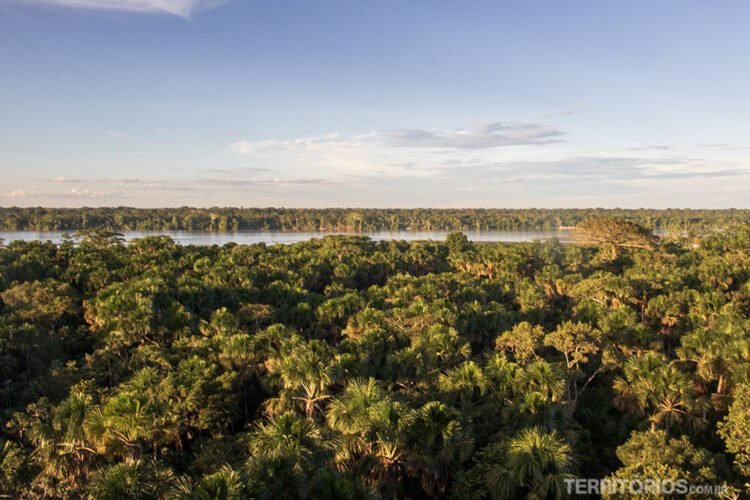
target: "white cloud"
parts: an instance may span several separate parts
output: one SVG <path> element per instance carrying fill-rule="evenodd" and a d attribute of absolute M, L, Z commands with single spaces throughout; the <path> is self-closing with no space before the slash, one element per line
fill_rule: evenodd
<path fill-rule="evenodd" d="M 750 149 L 750 144 L 733 144 L 715 143 L 710 144 L 702 144 L 701 147 L 717 150 L 732 151 L 741 151 Z"/>
<path fill-rule="evenodd" d="M 326 135 L 286 140 L 237 141 L 229 144 L 228 151 L 249 157 L 253 161 L 262 163 L 251 166 L 258 168 L 267 165 L 273 165 L 296 177 L 307 176 L 310 170 L 328 177 L 359 172 L 357 173 L 372 172 L 386 162 L 380 158 L 381 154 L 373 134 L 356 135 L 326 134 Z"/>
<path fill-rule="evenodd" d="M 119 130 L 111 130 L 107 132 L 107 135 L 117 138 L 121 138 L 126 136 L 126 132 Z"/>
<path fill-rule="evenodd" d="M 93 10 L 114 11 L 144 13 L 163 13 L 188 18 L 196 11 L 205 10 L 218 6 L 227 2 L 224 0 L 19 0 L 23 3 L 33 5 L 45 5 L 70 8 Z"/>
<path fill-rule="evenodd" d="M 542 124 L 530 123 L 508 123 L 494 122 L 467 129 L 443 130 L 409 129 L 386 130 L 351 136 L 334 133 L 311 137 L 283 140 L 237 141 L 229 145 L 229 151 L 244 155 L 257 155 L 273 153 L 286 153 L 318 150 L 331 147 L 353 149 L 362 147 L 366 144 L 378 143 L 386 146 L 424 149 L 471 150 L 482 150 L 512 146 L 540 146 L 562 142 L 565 132 Z"/>
<path fill-rule="evenodd" d="M 5 198 L 20 199 L 59 200 L 60 199 L 110 199 L 126 196 L 123 192 L 118 190 L 112 191 L 99 191 L 88 189 L 72 188 L 68 190 L 52 190 L 48 191 L 26 190 L 14 190 L 0 195 Z"/>
<path fill-rule="evenodd" d="M 518 154 L 529 153 L 549 144 L 562 142 L 564 132 L 541 124 L 496 122 L 465 129 L 443 130 L 410 129 L 375 131 L 360 134 L 330 133 L 317 136 L 287 139 L 243 140 L 233 142 L 226 147 L 229 152 L 248 157 L 252 167 L 272 166 L 285 170 L 295 177 L 308 177 L 310 170 L 327 178 L 337 178 L 357 176 L 396 176 L 414 178 L 423 178 L 436 174 L 440 156 L 448 153 L 455 155 L 474 153 L 484 155 L 500 154 L 497 149 L 504 149 L 504 158 L 514 158 L 514 148 L 503 148 L 508 146 L 531 146 L 517 149 Z"/>
<path fill-rule="evenodd" d="M 510 146 L 543 145 L 560 142 L 564 132 L 544 125 L 531 123 L 503 123 L 498 122 L 486 124 L 469 130 L 434 131 L 419 129 L 407 129 L 388 132 L 383 134 L 391 145 L 408 147 L 431 148 L 441 148 L 461 150 L 476 150 Z"/>
<path fill-rule="evenodd" d="M 35 191 L 31 190 L 14 190 L 3 194 L 4 197 L 13 198 L 23 198 L 35 195 L 36 193 Z"/>
<path fill-rule="evenodd" d="M 362 146 L 362 140 L 372 136 L 369 134 L 364 136 L 344 137 L 339 134 L 331 134 L 318 136 L 281 140 L 267 139 L 269 140 L 252 141 L 242 140 L 234 142 L 229 145 L 229 151 L 243 155 L 266 155 L 280 153 L 300 153 L 312 151 L 333 146 L 345 148 L 356 148 Z"/>

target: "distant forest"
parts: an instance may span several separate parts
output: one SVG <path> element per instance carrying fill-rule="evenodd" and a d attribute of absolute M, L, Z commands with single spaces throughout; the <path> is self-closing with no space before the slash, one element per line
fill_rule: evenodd
<path fill-rule="evenodd" d="M 275 208 L 177 208 L 143 209 L 124 207 L 86 208 L 12 208 L 0 208 L 0 230 L 12 231 L 31 230 L 37 231 L 98 229 L 119 231 L 138 230 L 194 230 L 217 231 L 262 230 L 297 231 L 340 230 L 365 231 L 392 230 L 553 230 L 568 226 L 574 226 L 586 219 L 608 217 L 633 222 L 655 230 L 699 230 L 740 222 L 750 221 L 750 210 L 728 209 L 724 210 L 656 209 L 370 209 L 347 208 L 305 209 Z"/>

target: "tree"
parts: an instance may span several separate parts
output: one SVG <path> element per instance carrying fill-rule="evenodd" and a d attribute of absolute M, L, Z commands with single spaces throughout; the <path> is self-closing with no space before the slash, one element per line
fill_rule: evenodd
<path fill-rule="evenodd" d="M 734 461 L 737 468 L 743 475 L 750 477 L 750 384 L 745 383 L 736 387 L 734 393 L 734 400 L 730 406 L 729 411 L 723 421 L 718 423 L 718 432 L 725 442 L 728 451 L 734 455 Z"/>
<path fill-rule="evenodd" d="M 34 281 L 19 284 L 0 293 L 0 297 L 8 310 L 14 313 L 20 320 L 29 322 L 41 328 L 48 329 L 55 329 L 66 315 L 75 315 L 77 307 L 73 290 L 68 284 L 51 281 L 45 282 Z"/>
<path fill-rule="evenodd" d="M 126 461 L 98 470 L 92 477 L 88 485 L 89 498 L 99 500 L 137 499 L 164 498 L 175 482 L 172 471 L 161 467 L 157 463 L 127 459 Z"/>
<path fill-rule="evenodd" d="M 675 439 L 662 430 L 654 431 L 634 432 L 628 441 L 617 448 L 617 456 L 623 465 L 609 478 L 630 480 L 637 479 L 648 479 L 660 481 L 684 479 L 692 486 L 726 484 L 725 480 L 728 476 L 728 471 L 722 457 L 702 448 L 695 447 L 685 435 Z M 644 493 L 644 498 L 662 498 L 661 492 Z M 614 498 L 618 495 L 605 495 Z"/>
<path fill-rule="evenodd" d="M 89 409 L 83 424 L 86 435 L 95 445 L 97 452 L 107 456 L 137 460 L 141 458 L 146 450 L 151 449 L 156 456 L 157 445 L 174 440 L 177 434 L 165 400 L 159 396 L 158 388 L 160 375 L 155 369 L 146 368 L 140 371 L 120 387 L 119 391 L 104 400 L 103 404 Z"/>
<path fill-rule="evenodd" d="M 522 496 L 529 498 L 562 498 L 567 495 L 566 480 L 574 478 L 575 464 L 571 448 L 556 433 L 549 433 L 537 428 L 529 428 L 521 431 L 510 440 L 502 462 L 494 464 L 488 469 L 487 482 L 494 498 L 510 498 Z"/>
<path fill-rule="evenodd" d="M 172 294 L 168 285 L 164 280 L 149 277 L 127 283 L 116 283 L 99 292 L 94 300 L 90 300 L 85 303 L 85 318 L 95 332 L 99 332 L 105 336 L 109 344 L 118 349 L 125 349 L 131 346 L 151 341 L 165 343 L 184 334 L 189 320 L 189 315 Z"/>
<path fill-rule="evenodd" d="M 540 360 L 526 366 L 520 375 L 519 384 L 523 391 L 537 391 L 547 399 L 554 402 L 559 401 L 563 398 L 566 387 L 566 381 L 564 375 L 558 367 L 544 360 Z"/>
<path fill-rule="evenodd" d="M 335 442 L 335 460 L 343 468 L 375 478 L 376 483 L 386 483 L 400 473 L 403 463 L 403 447 L 399 437 L 399 423 L 404 415 L 400 405 L 393 400 L 378 382 L 371 378 L 351 381 L 340 396 L 331 401 L 326 416 L 329 427 L 339 435 Z"/>
<path fill-rule="evenodd" d="M 243 498 L 247 498 L 247 494 L 245 484 L 241 474 L 230 467 L 224 466 L 219 471 L 201 478 L 195 485 L 187 478 L 183 477 L 178 479 L 176 483 L 169 493 L 169 498 L 184 500 L 239 500 Z"/>
<path fill-rule="evenodd" d="M 574 235 L 578 241 L 588 244 L 610 244 L 617 248 L 633 248 L 650 250 L 654 249 L 658 240 L 649 229 L 634 223 L 610 218 L 592 218 L 580 222 L 575 229 Z"/>
<path fill-rule="evenodd" d="M 420 479 L 421 485 L 427 494 L 435 497 L 445 494 L 446 486 L 452 470 L 468 459 L 473 447 L 472 439 L 463 429 L 458 419 L 460 415 L 457 411 L 437 401 L 427 403 L 420 408 L 406 415 L 402 424 L 402 432 L 405 443 L 407 468 Z"/>
<path fill-rule="evenodd" d="M 599 352 L 602 339 L 602 332 L 586 323 L 574 323 L 569 321 L 560 325 L 551 333 L 544 338 L 544 344 L 553 348 L 562 353 L 565 359 L 565 364 L 573 381 L 572 386 L 572 400 L 577 401 L 579 394 L 579 387 L 577 381 L 586 375 L 580 368 L 586 364 Z M 585 389 L 601 369 L 601 364 L 586 379 L 581 390 Z"/>
<path fill-rule="evenodd" d="M 476 407 L 480 404 L 486 393 L 487 389 L 487 380 L 481 368 L 473 361 L 467 361 L 456 367 L 447 371 L 439 377 L 439 385 L 441 390 L 452 404 L 458 404 L 462 411 L 470 415 L 475 411 Z"/>
<path fill-rule="evenodd" d="M 283 397 L 287 396 L 302 403 L 306 417 L 312 419 L 315 411 L 322 411 L 321 404 L 331 397 L 327 393 L 328 387 L 333 383 L 335 372 L 332 357 L 330 351 L 325 343 L 314 341 L 300 343 L 288 350 L 282 350 L 279 357 L 271 359 L 269 365 L 270 374 L 278 374 L 285 392 L 277 402 L 283 409 L 284 403 Z"/>
<path fill-rule="evenodd" d="M 33 482 L 34 488 L 42 491 L 44 495 L 67 495 L 78 493 L 82 483 L 100 459 L 84 427 L 85 420 L 94 407 L 94 397 L 91 384 L 84 382 L 72 388 L 69 395 L 56 407 L 49 409 L 43 405 L 31 404 L 32 420 L 27 425 L 27 437 L 34 447 L 33 460 L 38 467 L 38 473 Z"/>
<path fill-rule="evenodd" d="M 536 350 L 543 346 L 544 332 L 542 327 L 538 325 L 532 325 L 527 322 L 521 322 L 515 326 L 509 331 L 505 332 L 498 337 L 496 341 L 496 349 L 501 350 L 505 350 L 513 354 L 516 362 L 524 364 L 536 357 Z"/>
<path fill-rule="evenodd" d="M 299 460 L 300 462 L 311 461 L 321 446 L 321 432 L 317 425 L 301 417 L 297 414 L 291 412 L 271 417 L 267 422 L 259 423 L 249 439 L 250 451 L 255 455 L 266 455 L 272 457 Z"/>
<path fill-rule="evenodd" d="M 695 394 L 694 383 L 688 375 L 679 370 L 674 363 L 668 363 L 658 354 L 650 352 L 643 356 L 627 362 L 624 369 L 625 378 L 616 377 L 612 386 L 617 394 L 614 402 L 619 408 L 647 416 L 653 430 L 661 427 L 668 430 L 675 424 L 694 428 L 699 428 L 705 425 L 705 419 L 702 415 L 706 409 L 706 402 Z"/>
<path fill-rule="evenodd" d="M 715 391 L 718 396 L 726 393 L 728 384 L 729 362 L 731 346 L 731 339 L 717 331 L 712 331 L 702 328 L 681 337 L 681 345 L 677 350 L 679 358 L 694 363 L 698 377 L 706 384 L 716 381 Z"/>
<path fill-rule="evenodd" d="M 0 447 L 0 496 L 9 496 L 15 489 L 19 482 L 25 460 L 21 449 L 13 442 L 2 440 Z"/>
<path fill-rule="evenodd" d="M 177 500 L 239 500 L 247 498 L 247 490 L 245 482 L 240 473 L 227 466 L 223 466 L 219 471 L 201 478 L 194 484 L 187 478 L 180 478 L 168 494 L 169 498 Z"/>

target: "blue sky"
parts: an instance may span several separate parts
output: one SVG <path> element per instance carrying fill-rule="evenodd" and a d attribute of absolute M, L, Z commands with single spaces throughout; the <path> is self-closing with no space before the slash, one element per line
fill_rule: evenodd
<path fill-rule="evenodd" d="M 0 0 L 0 206 L 128 206 L 451 207 L 750 207 L 750 68 L 748 64 L 750 3 L 743 1 L 617 1 L 267 0 Z"/>

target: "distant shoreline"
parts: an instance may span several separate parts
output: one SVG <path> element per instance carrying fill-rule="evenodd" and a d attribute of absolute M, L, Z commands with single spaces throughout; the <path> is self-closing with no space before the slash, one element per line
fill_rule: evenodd
<path fill-rule="evenodd" d="M 711 228 L 750 221 L 750 209 L 605 209 L 597 208 L 575 209 L 375 209 L 345 208 L 312 209 L 302 208 L 193 208 L 189 207 L 154 209 L 144 209 L 124 207 L 80 208 L 12 208 L 0 208 L 0 231 L 67 231 L 90 230 L 125 231 L 204 231 L 222 233 L 241 231 L 278 231 L 282 232 L 321 231 L 371 232 L 376 231 L 553 231 L 574 229 L 581 221 L 592 218 L 611 218 L 629 221 L 654 230 L 686 230 Z"/>

